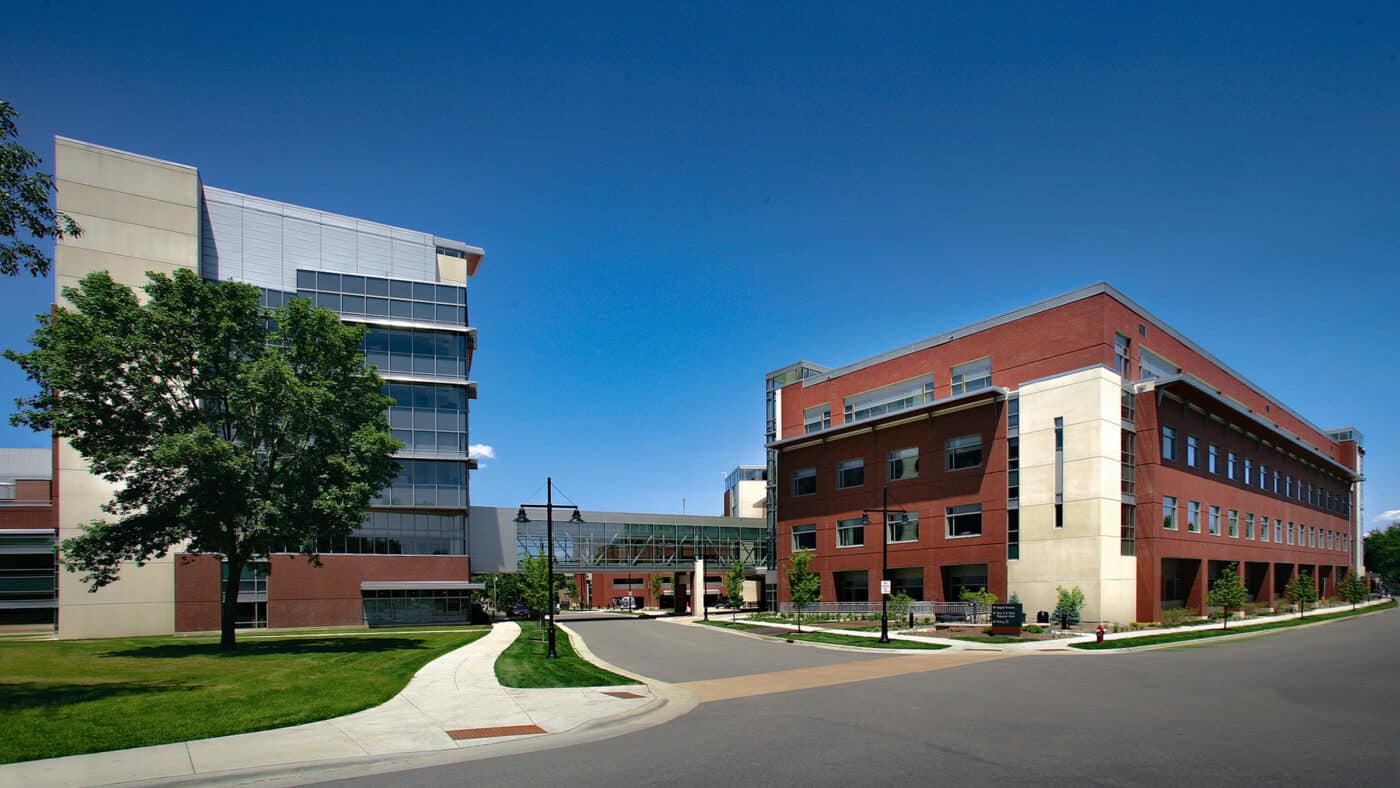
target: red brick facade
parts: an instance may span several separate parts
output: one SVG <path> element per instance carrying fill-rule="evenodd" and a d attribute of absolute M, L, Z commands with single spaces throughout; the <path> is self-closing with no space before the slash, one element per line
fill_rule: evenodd
<path fill-rule="evenodd" d="M 1226 562 L 1238 562 L 1251 596 L 1264 601 L 1275 599 L 1290 576 L 1305 568 L 1328 593 L 1350 569 L 1356 536 L 1346 507 L 1360 449 L 1354 441 L 1337 442 L 1262 393 L 1104 285 L 1029 308 L 1015 318 L 934 338 L 929 346 L 782 388 L 776 482 L 778 500 L 777 551 L 780 574 L 793 550 L 793 526 L 816 525 L 816 545 L 812 569 L 822 575 L 822 599 L 834 599 L 834 572 L 867 571 L 869 601 L 878 601 L 881 564 L 880 514 L 872 514 L 861 546 L 837 547 L 837 521 L 861 517 L 863 509 L 879 509 L 889 451 L 917 447 L 920 460 L 918 478 L 888 482 L 890 507 L 919 512 L 918 540 L 889 546 L 889 569 L 922 567 L 924 600 L 946 600 L 951 591 L 945 567 L 985 564 L 988 590 L 1007 598 L 1007 404 L 994 389 L 978 407 L 939 415 L 939 403 L 953 396 L 951 368 L 990 356 L 992 385 L 1014 393 L 1026 382 L 1096 366 L 1116 369 L 1118 337 L 1129 339 L 1129 379 L 1137 380 L 1144 348 L 1202 384 L 1174 381 L 1135 396 L 1135 542 L 1138 621 L 1159 620 L 1165 601 L 1203 609 L 1209 582 Z M 843 401 L 850 396 L 933 374 L 935 402 L 844 427 Z M 1330 547 L 1258 541 L 1259 517 L 1313 527 L 1315 534 L 1334 534 Z M 945 440 L 971 434 L 982 436 L 982 464 L 974 469 L 945 471 Z M 982 505 L 982 535 L 950 539 L 945 526 L 946 508 L 968 502 Z M 837 462 L 864 459 L 864 484 L 844 491 L 837 486 Z M 804 411 L 825 404 L 830 406 L 831 428 L 804 441 Z M 1287 495 L 1286 479 L 1335 496 L 1309 504 Z M 793 472 L 815 468 L 816 493 L 794 496 Z M 1161 426 L 1176 428 L 1177 460 L 1161 460 Z M 1178 498 L 1178 529 L 1163 528 L 1163 495 Z M 1201 503 L 1200 533 L 1187 531 L 1187 507 L 1192 500 Z M 1186 466 L 1187 437 L 1198 440 L 1198 467 Z M 1210 506 L 1220 509 L 1220 535 L 1210 534 Z M 1245 514 L 1255 515 L 1255 539 L 1245 540 Z M 1269 471 L 1267 490 L 1260 490 L 1257 477 L 1261 461 Z M 1244 459 L 1250 459 L 1253 485 L 1247 487 L 1242 479 Z M 1238 512 L 1237 536 L 1229 536 L 1229 511 Z M 1236 455 L 1236 480 L 1228 479 L 1228 454 Z M 1217 473 L 1208 468 L 1211 445 L 1217 449 Z M 778 580 L 778 599 L 790 601 L 785 581 Z M 1275 469 L 1279 474 L 1279 492 L 1272 490 Z"/>

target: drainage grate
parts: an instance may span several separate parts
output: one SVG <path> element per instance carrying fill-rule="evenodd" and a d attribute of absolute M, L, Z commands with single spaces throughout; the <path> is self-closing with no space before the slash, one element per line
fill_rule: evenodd
<path fill-rule="evenodd" d="M 522 725 L 450 730 L 446 731 L 450 738 L 457 741 L 471 739 L 477 739 L 546 733 L 545 729 L 533 724 L 528 725 Z"/>

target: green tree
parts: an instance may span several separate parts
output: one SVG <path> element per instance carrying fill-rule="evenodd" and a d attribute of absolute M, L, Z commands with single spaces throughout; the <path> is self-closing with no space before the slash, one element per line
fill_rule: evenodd
<path fill-rule="evenodd" d="M 539 614 L 542 627 L 546 613 L 551 610 L 557 599 L 551 598 L 549 582 L 548 556 L 542 555 L 522 558 L 519 562 L 518 573 L 520 596 L 531 609 Z M 568 585 L 568 578 L 557 571 L 554 575 L 553 588 L 557 594 Z"/>
<path fill-rule="evenodd" d="M 659 610 L 661 606 L 661 596 L 664 584 L 664 578 L 659 574 L 653 574 L 650 583 L 650 587 L 653 597 Z"/>
<path fill-rule="evenodd" d="M 960 600 L 976 603 L 979 612 L 988 611 L 991 605 L 996 604 L 998 597 L 995 593 L 988 591 L 984 588 L 971 589 L 965 587 L 960 593 Z"/>
<path fill-rule="evenodd" d="M 71 305 L 40 316 L 30 352 L 5 351 L 39 387 L 39 394 L 20 399 L 12 421 L 68 439 L 96 474 L 119 488 L 103 509 L 111 518 L 90 521 L 81 535 L 62 543 L 63 562 L 95 590 L 117 580 L 124 561 L 139 565 L 172 551 L 222 555 L 228 569 L 221 610 L 222 648 L 233 648 L 238 581 L 249 560 L 277 551 L 299 551 L 317 565 L 320 542 L 347 535 L 362 522 L 371 497 L 394 477 L 398 446 L 387 427 L 386 410 L 392 403 L 360 348 L 365 329 L 341 322 L 335 314 L 298 298 L 270 313 L 259 309 L 257 287 L 233 282 L 206 282 L 183 268 L 172 277 L 149 273 L 145 301 L 101 271 L 62 292 Z"/>
<path fill-rule="evenodd" d="M 1056 586 L 1057 602 L 1053 616 L 1055 621 L 1061 622 L 1062 626 L 1066 623 L 1079 623 L 1082 608 L 1085 602 L 1085 596 L 1080 587 L 1074 586 L 1072 590 L 1067 590 L 1060 586 Z"/>
<path fill-rule="evenodd" d="M 483 583 L 485 587 L 485 593 L 490 596 L 494 610 L 509 612 L 522 598 L 522 592 L 518 574 L 512 573 L 487 573 L 474 577 L 475 581 Z"/>
<path fill-rule="evenodd" d="M 744 586 L 744 568 L 741 562 L 736 561 L 725 574 L 723 578 L 723 586 L 727 604 L 731 607 L 732 615 L 732 620 L 737 620 L 737 611 L 743 606 L 744 600 L 743 596 Z"/>
<path fill-rule="evenodd" d="M 1400 525 L 1393 524 L 1383 531 L 1373 531 L 1364 538 L 1364 564 L 1368 571 L 1379 573 L 1387 584 L 1400 584 Z"/>
<path fill-rule="evenodd" d="M 1290 579 L 1285 588 L 1285 598 L 1299 607 L 1300 619 L 1304 615 L 1306 604 L 1317 601 L 1317 590 L 1312 578 L 1307 571 L 1303 571 Z"/>
<path fill-rule="evenodd" d="M 813 555 L 805 550 L 790 555 L 786 575 L 790 596 L 797 613 L 798 631 L 801 632 L 801 611 L 820 599 L 820 575 L 808 569 Z"/>
<path fill-rule="evenodd" d="M 36 242 L 49 238 L 79 237 L 83 231 L 69 216 L 50 207 L 50 195 L 55 189 L 53 176 L 36 170 L 43 159 L 19 144 L 16 119 L 19 114 L 10 103 L 0 99 L 0 274 L 16 275 L 22 267 L 36 277 L 46 275 L 51 265 L 51 259 Z"/>
<path fill-rule="evenodd" d="M 915 600 L 907 594 L 902 592 L 891 595 L 888 602 L 890 617 L 896 620 L 902 620 L 907 616 L 912 605 Z"/>
<path fill-rule="evenodd" d="M 1354 610 L 1359 603 L 1366 601 L 1369 597 L 1369 590 L 1365 581 L 1355 573 L 1350 573 L 1339 585 L 1338 590 L 1343 600 L 1352 604 Z"/>
<path fill-rule="evenodd" d="M 1231 562 L 1223 568 L 1210 590 L 1208 594 L 1208 604 L 1222 607 L 1224 612 L 1223 621 L 1223 628 L 1227 628 L 1231 608 L 1237 608 L 1242 606 L 1246 600 L 1247 592 L 1242 580 L 1236 573 L 1237 564 Z"/>

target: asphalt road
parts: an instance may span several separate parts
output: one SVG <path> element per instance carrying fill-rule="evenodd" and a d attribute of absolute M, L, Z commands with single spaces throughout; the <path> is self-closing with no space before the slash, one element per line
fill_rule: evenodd
<path fill-rule="evenodd" d="M 1400 670 L 1400 611 L 1387 612 L 1254 639 L 1132 654 L 1027 656 L 825 687 L 710 702 L 669 723 L 604 742 L 346 781 L 336 785 L 634 786 L 638 785 L 801 786 L 948 783 L 979 785 L 1064 784 L 1146 785 L 1287 784 L 1375 786 L 1400 784 Z M 772 672 L 789 668 L 861 662 L 869 656 L 750 639 L 662 622 L 620 620 L 572 623 L 598 655 L 625 668 L 672 682 Z"/>

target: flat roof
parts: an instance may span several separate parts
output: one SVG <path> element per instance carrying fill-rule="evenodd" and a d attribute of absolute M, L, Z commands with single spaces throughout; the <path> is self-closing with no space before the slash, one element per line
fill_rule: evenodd
<path fill-rule="evenodd" d="M 1138 314 L 1155 327 L 1183 344 L 1292 416 L 1324 436 L 1328 436 L 1330 431 L 1318 426 L 1197 344 L 1170 326 L 1107 282 L 1101 281 L 980 321 L 833 369 L 798 382 L 804 385 L 821 383 L 886 361 L 950 342 L 973 334 L 1097 295 L 1108 295 Z M 806 362 L 796 362 L 769 373 L 769 377 L 799 364 L 814 366 Z"/>

